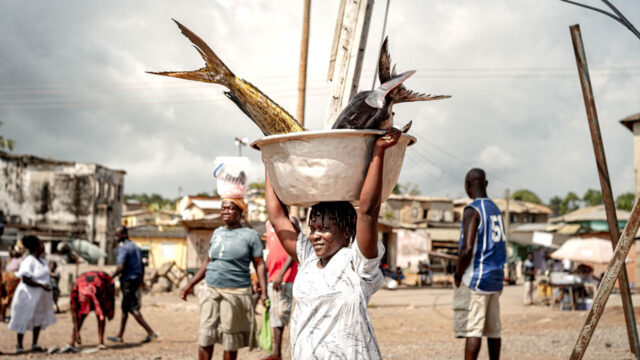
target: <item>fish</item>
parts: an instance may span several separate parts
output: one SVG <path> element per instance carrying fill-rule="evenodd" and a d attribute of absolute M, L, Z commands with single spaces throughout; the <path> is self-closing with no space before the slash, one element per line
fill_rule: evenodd
<path fill-rule="evenodd" d="M 265 136 L 277 134 L 306 131 L 295 118 L 251 83 L 236 76 L 200 37 L 176 20 L 171 19 L 176 23 L 183 35 L 189 39 L 194 47 L 205 61 L 205 67 L 191 71 L 178 71 L 146 72 L 152 74 L 222 85 L 229 90 L 223 93 L 246 115 L 258 126 Z"/>
<path fill-rule="evenodd" d="M 388 36 L 384 41 L 380 51 L 378 76 L 381 84 L 377 89 L 362 91 L 356 94 L 338 116 L 332 127 L 334 129 L 378 129 L 385 130 L 392 127 L 394 115 L 392 108 L 394 104 L 405 102 L 422 101 L 429 101 L 450 98 L 450 95 L 435 95 L 419 93 L 409 90 L 403 86 L 404 81 L 414 74 L 416 70 L 411 70 L 397 75 L 395 65 L 391 68 L 391 59 L 388 49 Z M 405 125 L 405 133 L 412 124 Z"/>

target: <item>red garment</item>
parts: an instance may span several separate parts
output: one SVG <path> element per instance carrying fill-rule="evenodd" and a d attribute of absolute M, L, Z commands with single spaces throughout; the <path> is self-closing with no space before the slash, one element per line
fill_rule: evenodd
<path fill-rule="evenodd" d="M 75 316 L 79 318 L 88 314 L 93 310 L 101 321 L 104 318 L 112 319 L 114 315 L 115 305 L 115 287 L 113 279 L 107 273 L 98 271 L 93 271 L 82 274 L 77 278 L 71 293 L 70 298 L 72 310 L 75 306 L 76 312 Z"/>
<path fill-rule="evenodd" d="M 269 253 L 268 252 L 267 267 L 269 276 L 268 278 L 268 282 L 273 282 L 279 274 L 285 263 L 288 255 L 277 236 L 270 222 L 267 222 L 266 227 L 266 242 Z M 282 282 L 293 283 L 297 274 L 298 268 L 298 263 L 294 262 L 284 274 Z"/>

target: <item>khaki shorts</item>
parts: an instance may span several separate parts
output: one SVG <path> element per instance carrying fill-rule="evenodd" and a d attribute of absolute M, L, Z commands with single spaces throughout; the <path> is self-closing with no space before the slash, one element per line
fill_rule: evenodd
<path fill-rule="evenodd" d="M 215 343 L 222 344 L 224 351 L 234 351 L 242 347 L 254 348 L 256 344 L 256 331 L 254 310 L 251 297 L 251 288 L 219 288 L 204 286 L 199 298 L 200 308 L 200 324 L 198 344 L 202 347 L 210 346 Z"/>
<path fill-rule="evenodd" d="M 269 281 L 268 288 L 268 296 L 270 301 L 269 316 L 270 327 L 274 328 L 277 327 L 283 327 L 288 324 L 291 312 L 293 299 L 292 298 L 292 289 L 293 283 L 281 283 L 280 291 L 275 291 L 273 288 L 273 283 Z"/>
<path fill-rule="evenodd" d="M 453 305 L 454 315 L 454 331 L 457 338 L 479 337 L 500 338 L 501 334 L 501 329 L 499 299 L 501 292 L 497 292 L 490 294 L 482 294 L 471 290 L 465 285 L 461 283 L 460 287 L 455 288 L 454 293 Z"/>

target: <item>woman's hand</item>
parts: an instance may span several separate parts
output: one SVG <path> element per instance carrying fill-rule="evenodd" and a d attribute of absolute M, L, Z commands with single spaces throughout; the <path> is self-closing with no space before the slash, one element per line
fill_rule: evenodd
<path fill-rule="evenodd" d="M 273 290 L 276 291 L 280 291 L 281 287 L 282 279 L 283 281 L 282 276 L 278 276 L 273 282 Z"/>
<path fill-rule="evenodd" d="M 390 128 L 384 135 L 376 139 L 375 144 L 375 148 L 380 150 L 384 150 L 397 144 L 402 133 L 399 129 L 394 128 Z"/>
<path fill-rule="evenodd" d="M 266 293 L 267 292 L 261 292 L 260 299 L 260 300 L 262 304 L 265 308 L 266 310 L 269 307 L 267 303 L 268 297 Z"/>
<path fill-rule="evenodd" d="M 192 293 L 193 289 L 193 288 L 187 285 L 182 289 L 181 290 L 179 295 L 181 299 L 185 301 L 187 300 L 187 296 Z"/>
<path fill-rule="evenodd" d="M 42 284 L 41 287 L 46 291 L 51 291 L 51 288 L 49 284 Z"/>

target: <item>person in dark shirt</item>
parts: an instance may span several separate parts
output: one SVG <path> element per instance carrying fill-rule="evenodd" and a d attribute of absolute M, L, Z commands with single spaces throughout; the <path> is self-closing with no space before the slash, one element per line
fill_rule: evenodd
<path fill-rule="evenodd" d="M 534 285 L 536 280 L 536 267 L 533 261 L 533 254 L 528 252 L 527 258 L 524 262 L 523 267 L 524 268 L 522 272 L 524 275 L 524 304 L 529 305 L 533 304 L 533 293 L 535 289 Z"/>
<path fill-rule="evenodd" d="M 49 264 L 51 281 L 51 286 L 54 304 L 55 305 L 56 313 L 61 313 L 58 305 L 58 300 L 60 296 L 60 287 L 59 289 L 60 274 L 57 270 L 57 264 L 54 260 Z"/>
<path fill-rule="evenodd" d="M 143 280 L 144 270 L 142 259 L 142 253 L 139 247 L 132 241 L 128 239 L 128 232 L 126 227 L 122 226 L 115 231 L 115 240 L 120 243 L 117 253 L 117 262 L 118 266 L 112 276 L 114 278 L 120 274 L 120 286 L 122 293 L 122 314 L 120 330 L 117 336 L 113 337 L 108 337 L 107 339 L 114 342 L 123 342 L 123 336 L 128 316 L 130 312 L 137 322 L 144 328 L 148 335 L 142 342 L 144 343 L 154 341 L 158 336 L 150 327 L 145 320 L 140 312 L 141 304 L 137 293 Z"/>

